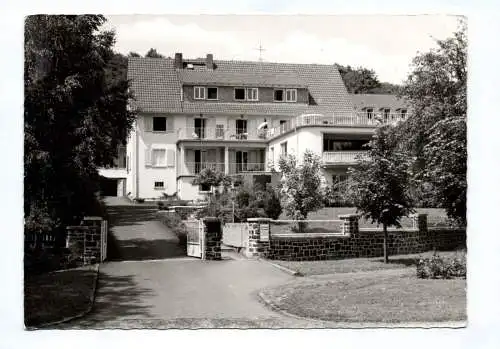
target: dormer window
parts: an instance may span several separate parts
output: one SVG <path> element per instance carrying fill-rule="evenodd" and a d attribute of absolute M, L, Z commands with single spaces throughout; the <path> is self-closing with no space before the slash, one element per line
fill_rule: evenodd
<path fill-rule="evenodd" d="M 205 87 L 195 86 L 194 89 L 194 99 L 201 100 L 202 100 L 206 98 L 205 91 Z"/>
<path fill-rule="evenodd" d="M 218 88 L 216 87 L 207 87 L 207 100 L 217 100 L 218 98 Z"/>
<path fill-rule="evenodd" d="M 276 101 L 280 102 L 284 101 L 284 90 L 282 89 L 275 89 L 274 92 L 274 101 Z"/>
<path fill-rule="evenodd" d="M 245 89 L 243 88 L 235 88 L 234 91 L 234 99 L 237 100 L 245 100 Z"/>
<path fill-rule="evenodd" d="M 286 92 L 286 102 L 296 102 L 297 100 L 297 89 L 287 89 Z"/>
<path fill-rule="evenodd" d="M 258 101 L 258 88 L 248 88 L 247 91 L 247 100 L 250 101 Z"/>

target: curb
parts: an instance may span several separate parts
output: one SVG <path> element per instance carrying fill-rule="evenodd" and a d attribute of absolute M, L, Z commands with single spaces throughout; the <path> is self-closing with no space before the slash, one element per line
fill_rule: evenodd
<path fill-rule="evenodd" d="M 100 264 L 98 263 L 91 267 L 96 271 L 96 276 L 93 282 L 91 295 L 90 296 L 90 301 L 88 307 L 84 310 L 77 314 L 72 316 L 66 317 L 60 320 L 50 322 L 35 326 L 25 326 L 25 330 L 33 330 L 42 329 L 53 326 L 68 322 L 75 319 L 80 318 L 88 314 L 92 310 L 95 300 L 96 293 L 97 289 L 97 284 L 99 276 L 99 268 Z"/>
<path fill-rule="evenodd" d="M 259 258 L 259 261 L 262 261 L 271 265 L 280 270 L 293 276 L 299 277 L 303 277 L 306 276 L 298 271 L 287 268 L 276 263 L 274 263 L 267 259 L 261 258 Z"/>

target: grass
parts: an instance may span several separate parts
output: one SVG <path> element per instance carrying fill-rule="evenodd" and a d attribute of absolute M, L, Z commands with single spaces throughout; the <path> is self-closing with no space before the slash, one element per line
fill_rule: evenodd
<path fill-rule="evenodd" d="M 87 310 L 91 305 L 93 300 L 94 294 L 95 281 L 97 277 L 97 270 L 94 266 L 82 268 L 74 269 L 38 275 L 25 275 L 24 288 L 24 311 L 25 325 L 28 327 L 37 327 L 49 323 L 60 321 L 69 317 L 74 317 Z"/>
<path fill-rule="evenodd" d="M 291 284 L 264 291 L 264 296 L 276 308 L 298 316 L 326 321 L 349 322 L 382 322 L 387 323 L 461 321 L 466 320 L 466 281 L 462 279 L 448 280 L 424 280 L 409 276 L 379 275 L 375 273 L 369 277 L 357 278 L 346 278 L 337 281 L 319 282 L 312 282 L 300 284 Z"/>
<path fill-rule="evenodd" d="M 272 262 L 293 270 L 299 272 L 304 275 L 317 275 L 341 273 L 345 273 L 391 269 L 411 268 L 415 268 L 419 258 L 424 257 L 431 257 L 434 252 L 431 251 L 420 254 L 400 255 L 390 256 L 388 264 L 384 263 L 382 257 L 368 258 L 362 258 L 335 260 L 313 261 L 283 261 L 273 260 Z M 437 253 L 441 256 L 446 257 L 454 257 L 457 253 L 460 254 L 466 253 L 463 251 L 445 251 Z"/>
<path fill-rule="evenodd" d="M 327 207 L 315 212 L 309 214 L 307 219 L 316 220 L 339 220 L 338 216 L 344 214 L 349 214 L 356 213 L 356 208 L 352 207 Z M 445 211 L 443 209 L 431 208 L 419 208 L 415 210 L 419 213 L 426 213 L 428 216 L 428 222 L 429 226 L 437 225 L 440 223 L 444 223 L 446 215 Z M 376 228 L 377 225 L 368 221 L 364 219 L 359 219 L 359 228 Z M 412 223 L 411 219 L 405 216 L 402 220 L 403 227 L 411 227 Z M 290 219 L 284 213 L 278 218 L 283 220 Z"/>

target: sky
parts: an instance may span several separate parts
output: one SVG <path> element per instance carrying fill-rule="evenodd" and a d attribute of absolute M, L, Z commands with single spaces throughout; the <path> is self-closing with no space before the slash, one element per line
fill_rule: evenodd
<path fill-rule="evenodd" d="M 332 64 L 337 63 L 344 65 L 361 66 L 374 70 L 382 82 L 400 83 L 405 80 L 409 72 L 412 59 L 419 52 L 424 52 L 436 47 L 435 40 L 449 38 L 458 26 L 458 17 L 449 15 L 349 15 L 206 15 L 123 15 L 119 16 L 107 16 L 108 22 L 105 28 L 116 30 L 116 51 L 126 54 L 133 51 L 143 55 L 152 47 L 157 49 L 162 55 L 173 57 L 175 52 L 181 52 L 188 58 L 205 57 L 207 53 L 213 53 L 215 59 L 258 60 L 260 53 L 263 61 L 276 62 Z M 265 50 L 259 51 L 259 46 Z"/>

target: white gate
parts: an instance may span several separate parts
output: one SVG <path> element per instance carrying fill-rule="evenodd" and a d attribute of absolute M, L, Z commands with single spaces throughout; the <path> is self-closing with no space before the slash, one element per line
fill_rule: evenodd
<path fill-rule="evenodd" d="M 186 226 L 187 234 L 187 255 L 192 257 L 203 258 L 203 246 L 204 242 L 203 225 L 201 220 L 193 220 L 189 221 L 185 221 L 182 223 Z"/>
<path fill-rule="evenodd" d="M 102 262 L 107 259 L 107 249 L 108 229 L 108 224 L 107 220 L 103 220 L 101 223 L 101 262 Z"/>

